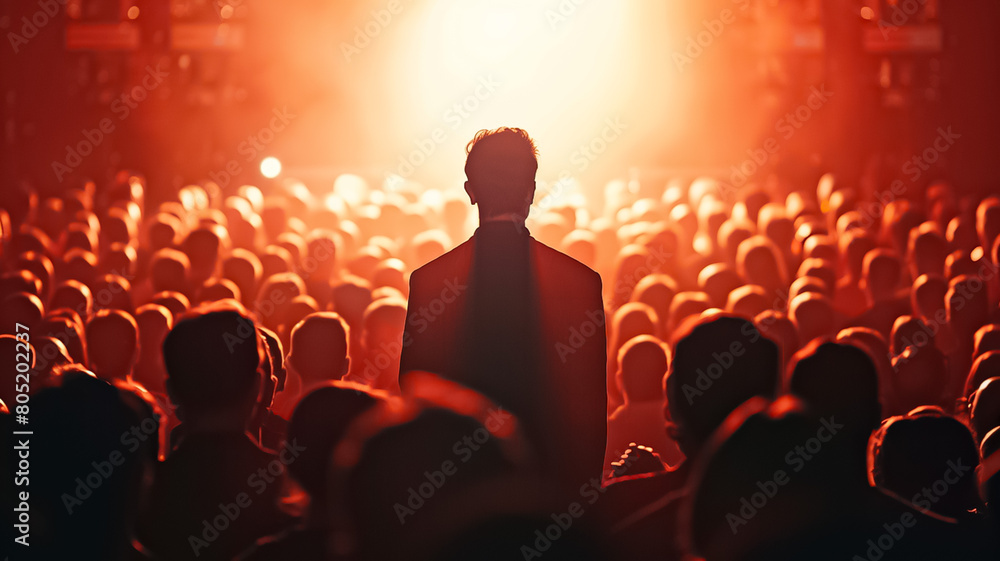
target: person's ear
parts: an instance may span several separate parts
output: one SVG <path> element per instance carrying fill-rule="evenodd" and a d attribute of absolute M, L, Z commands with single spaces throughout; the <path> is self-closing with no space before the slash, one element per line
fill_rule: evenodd
<path fill-rule="evenodd" d="M 470 181 L 466 181 L 464 184 L 464 188 L 470 199 L 471 205 L 476 205 L 477 203 L 476 197 L 470 185 Z"/>

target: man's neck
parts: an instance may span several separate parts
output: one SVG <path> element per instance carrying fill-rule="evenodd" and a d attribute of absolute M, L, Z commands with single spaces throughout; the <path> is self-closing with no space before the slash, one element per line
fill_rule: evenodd
<path fill-rule="evenodd" d="M 480 215 L 480 225 L 497 222 L 512 222 L 518 226 L 525 227 L 525 223 L 526 217 L 518 213 L 505 213 L 502 214 L 487 216 Z"/>

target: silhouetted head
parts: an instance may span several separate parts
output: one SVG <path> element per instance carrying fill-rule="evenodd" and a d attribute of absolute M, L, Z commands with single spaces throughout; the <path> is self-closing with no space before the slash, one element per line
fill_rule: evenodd
<path fill-rule="evenodd" d="M 898 355 L 908 346 L 913 346 L 921 348 L 929 344 L 933 344 L 932 333 L 927 324 L 921 318 L 908 315 L 903 315 L 896 318 L 890 333 L 890 349 L 893 355 Z"/>
<path fill-rule="evenodd" d="M 64 375 L 62 386 L 47 389 L 32 397 L 31 421 L 33 430 L 44 431 L 45 439 L 32 439 L 31 448 L 32 549 L 39 548 L 38 558 L 124 559 L 132 538 L 132 528 L 142 501 L 143 491 L 157 456 L 157 438 L 131 438 L 135 446 L 124 446 L 125 434 L 137 429 L 148 435 L 157 435 L 160 420 L 142 398 L 88 375 Z"/>
<path fill-rule="evenodd" d="M 831 302 L 826 296 L 813 292 L 806 292 L 794 297 L 789 304 L 789 317 L 796 326 L 800 342 L 807 343 L 818 337 L 831 337 L 835 328 L 834 321 L 834 312 Z"/>
<path fill-rule="evenodd" d="M 49 304 L 49 309 L 53 310 L 63 308 L 73 310 L 82 317 L 88 317 L 92 310 L 93 299 L 91 290 L 87 285 L 75 280 L 70 280 L 62 282 L 55 286 Z"/>
<path fill-rule="evenodd" d="M 936 223 L 926 222 L 910 232 L 907 252 L 911 277 L 915 278 L 922 274 L 927 274 L 939 276 L 944 275 L 944 263 L 949 251 L 948 244 Z"/>
<path fill-rule="evenodd" d="M 990 378 L 1000 376 L 1000 351 L 990 351 L 981 355 L 974 361 L 967 378 L 963 394 L 965 396 L 969 396 L 986 380 Z"/>
<path fill-rule="evenodd" d="M 893 370 L 890 377 L 894 402 L 890 404 L 892 413 L 900 413 L 922 405 L 933 405 L 948 406 L 951 398 L 948 394 L 947 358 L 934 346 L 930 344 L 923 347 L 912 345 L 906 347 L 899 355 L 894 357 L 892 362 Z"/>
<path fill-rule="evenodd" d="M 150 262 L 149 276 L 154 292 L 167 291 L 175 291 L 185 293 L 189 290 L 188 279 L 191 267 L 189 258 L 183 253 L 177 250 L 169 248 L 159 249 L 154 253 Z"/>
<path fill-rule="evenodd" d="M 800 342 L 795 324 L 789 319 L 785 313 L 772 309 L 768 309 L 755 316 L 754 323 L 763 335 L 777 343 L 781 352 L 782 367 L 784 367 L 799 348 Z"/>
<path fill-rule="evenodd" d="M 918 276 L 914 281 L 911 290 L 911 305 L 915 314 L 928 321 L 933 321 L 937 324 L 943 324 L 946 320 L 945 296 L 948 290 L 948 282 L 942 277 L 925 275 Z"/>
<path fill-rule="evenodd" d="M 503 127 L 495 130 L 480 130 L 466 148 L 467 156 L 465 171 L 467 178 L 465 187 L 473 204 L 479 205 L 481 217 L 489 217 L 512 213 L 518 216 L 526 217 L 534 195 L 537 165 L 537 150 L 533 141 L 523 129 Z"/>
<path fill-rule="evenodd" d="M 872 360 L 866 352 L 850 344 L 832 343 L 817 339 L 804 347 L 795 355 L 787 368 L 785 386 L 789 393 L 803 400 L 817 415 L 842 425 L 844 434 L 836 441 L 838 459 L 859 470 L 851 475 L 863 476 L 865 447 L 869 436 L 881 421 L 881 410 L 878 373 Z"/>
<path fill-rule="evenodd" d="M 978 276 L 970 275 L 960 275 L 950 280 L 945 299 L 947 310 L 948 322 L 959 339 L 963 349 L 966 345 L 971 346 L 974 333 L 979 327 L 988 322 L 989 316 L 989 303 L 987 291 L 983 282 Z"/>
<path fill-rule="evenodd" d="M 289 472 L 302 486 L 314 501 L 324 502 L 328 499 L 326 481 L 331 453 L 354 419 L 377 404 L 385 402 L 387 396 L 381 392 L 359 384 L 337 380 L 329 382 L 309 392 L 297 404 L 288 425 L 286 441 L 302 448 L 302 453 L 289 467 Z"/>
<path fill-rule="evenodd" d="M 338 380 L 347 373 L 349 364 L 348 351 L 349 329 L 341 317 L 333 312 L 318 312 L 308 316 L 298 323 L 291 331 L 291 343 L 287 358 L 288 366 L 301 376 L 304 386 L 317 383 Z"/>
<path fill-rule="evenodd" d="M 476 392 L 425 373 L 414 372 L 407 389 L 414 392 L 411 400 L 392 399 L 363 413 L 350 427 L 332 455 L 329 485 L 331 504 L 344 510 L 334 513 L 334 528 L 345 532 L 340 542 L 363 558 L 378 559 L 428 559 L 429 550 L 437 550 L 456 529 L 494 513 L 491 490 L 515 474 L 520 461 L 516 451 L 523 443 L 517 435 L 517 419 Z"/>
<path fill-rule="evenodd" d="M 885 301 L 895 296 L 895 291 L 899 284 L 902 272 L 901 263 L 897 256 L 886 250 L 877 248 L 870 251 L 865 255 L 863 266 L 863 287 L 871 303 Z"/>
<path fill-rule="evenodd" d="M 249 305 L 257 294 L 258 284 L 260 282 L 263 268 L 260 260 L 254 253 L 242 248 L 236 248 L 229 257 L 225 258 L 222 263 L 222 277 L 233 281 L 239 289 L 243 304 Z"/>
<path fill-rule="evenodd" d="M 263 349 L 253 321 L 245 315 L 233 310 L 215 311 L 210 307 L 194 310 L 184 317 L 173 327 L 163 343 L 163 353 L 168 375 L 167 388 L 172 398 L 181 410 L 179 414 L 185 421 L 209 413 L 224 416 L 235 423 L 243 423 L 249 417 L 258 395 L 260 380 L 258 369 L 263 357 Z"/>
<path fill-rule="evenodd" d="M 16 322 L 25 325 L 30 329 L 38 326 L 44 315 L 44 307 L 40 298 L 34 294 L 23 292 L 15 292 L 0 300 L 0 319 L 8 332 L 12 332 Z"/>
<path fill-rule="evenodd" d="M 737 254 L 737 270 L 746 283 L 761 285 L 769 294 L 784 289 L 787 284 L 786 279 L 785 265 L 775 241 L 760 235 L 756 235 L 741 242 Z"/>
<path fill-rule="evenodd" d="M 774 295 L 768 295 L 765 289 L 761 286 L 754 284 L 745 284 L 734 289 L 729 293 L 725 309 L 731 313 L 748 319 L 755 317 L 766 310 L 771 309 L 773 304 L 781 301 Z"/>
<path fill-rule="evenodd" d="M 986 380 L 981 384 L 974 394 L 971 401 L 971 408 L 970 421 L 975 434 L 979 439 L 983 439 L 991 430 L 1000 425 L 1000 377 L 994 377 Z"/>
<path fill-rule="evenodd" d="M 758 396 L 773 398 L 779 386 L 779 355 L 777 345 L 761 335 L 750 320 L 730 316 L 716 316 L 696 323 L 677 342 L 666 380 L 667 400 L 666 418 L 673 425 L 671 432 L 687 456 L 696 455 L 707 438 L 732 410 L 751 397 Z"/>
<path fill-rule="evenodd" d="M 618 361 L 619 365 L 617 377 L 626 402 L 662 402 L 664 398 L 663 387 L 663 379 L 668 367 L 669 357 L 669 350 L 660 340 L 648 335 L 641 335 L 631 339 L 619 350 Z"/>
<path fill-rule="evenodd" d="M 689 482 L 692 492 L 682 514 L 682 538 L 700 558 L 711 560 L 792 559 L 809 559 L 809 536 L 830 532 L 825 523 L 837 507 L 840 474 L 826 461 L 836 452 L 825 449 L 838 439 L 836 424 L 813 415 L 804 403 L 791 396 L 784 396 L 773 402 L 758 397 L 749 400 L 734 410 L 720 426 L 707 445 Z M 787 555 L 798 548 L 798 555 Z M 780 551 L 785 555 L 768 554 Z"/>
<path fill-rule="evenodd" d="M 165 393 L 166 371 L 163 362 L 163 343 L 173 324 L 173 317 L 169 310 L 162 306 L 155 304 L 146 304 L 137 309 L 135 318 L 139 333 L 139 359 L 133 370 L 133 375 L 136 380 L 151 391 Z"/>
<path fill-rule="evenodd" d="M 733 267 L 722 263 L 713 263 L 703 268 L 698 276 L 698 285 L 701 290 L 709 295 L 715 307 L 724 308 L 728 302 L 729 293 L 744 283 Z"/>
<path fill-rule="evenodd" d="M 124 380 L 131 374 L 133 366 L 138 358 L 138 346 L 139 340 L 138 329 L 135 319 L 128 313 L 120 310 L 108 309 L 98 311 L 87 324 L 86 335 L 89 363 L 90 368 L 102 379 L 113 380 Z"/>
<path fill-rule="evenodd" d="M 986 352 L 1000 350 L 1000 324 L 992 323 L 984 325 L 978 329 L 974 335 L 974 341 L 973 360 Z"/>
<path fill-rule="evenodd" d="M 958 420 L 948 416 L 928 414 L 908 417 L 894 417 L 886 420 L 872 437 L 870 443 L 870 482 L 938 514 L 960 519 L 967 518 L 971 510 L 983 508 L 977 488 L 976 469 L 979 463 L 978 448 L 968 428 Z"/>

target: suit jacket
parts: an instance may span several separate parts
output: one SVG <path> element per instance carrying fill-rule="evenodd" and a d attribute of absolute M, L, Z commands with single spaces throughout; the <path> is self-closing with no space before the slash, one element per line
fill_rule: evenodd
<path fill-rule="evenodd" d="M 484 223 L 469 240 L 412 273 L 400 368 L 400 383 L 405 393 L 407 371 L 430 371 L 479 391 L 516 415 L 544 470 L 573 495 L 594 478 L 600 481 L 606 437 L 606 333 L 600 276 L 585 265 L 531 238 L 524 226 L 509 221 Z"/>

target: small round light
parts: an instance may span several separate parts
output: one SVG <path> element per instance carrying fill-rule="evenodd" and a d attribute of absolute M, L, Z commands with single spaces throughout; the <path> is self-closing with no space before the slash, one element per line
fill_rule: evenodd
<path fill-rule="evenodd" d="M 279 160 L 274 157 L 265 157 L 260 164 L 260 170 L 262 175 L 267 178 L 275 178 L 280 174 L 282 166 Z"/>

